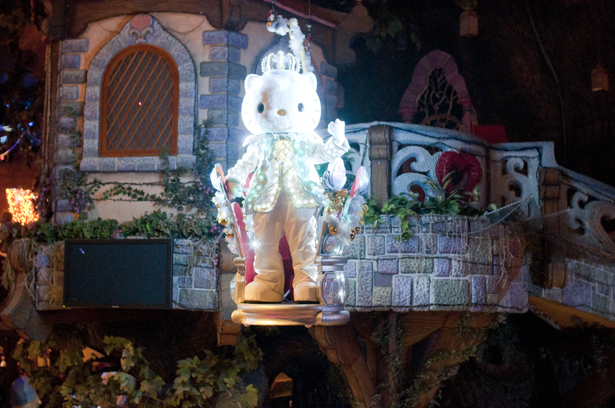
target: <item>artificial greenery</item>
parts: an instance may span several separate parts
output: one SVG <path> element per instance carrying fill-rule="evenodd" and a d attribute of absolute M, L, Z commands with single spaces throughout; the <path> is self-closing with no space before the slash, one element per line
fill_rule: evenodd
<path fill-rule="evenodd" d="M 220 229 L 209 212 L 212 207 L 211 201 L 214 191 L 209 180 L 209 173 L 212 169 L 214 157 L 208 145 L 206 123 L 203 123 L 203 133 L 200 126 L 198 132 L 203 134 L 194 150 L 196 160 L 193 169 L 182 168 L 171 169 L 168 151 L 161 152 L 161 161 L 164 168 L 161 182 L 156 184 L 162 185 L 163 191 L 158 194 L 151 194 L 128 183 L 111 182 L 112 187 L 103 192 L 101 200 L 136 201 L 150 201 L 159 206 L 167 206 L 180 212 L 174 216 L 169 216 L 166 212 L 156 211 L 121 224 L 117 220 L 99 218 L 91 221 L 87 221 L 87 212 L 95 202 L 94 194 L 107 185 L 96 179 L 88 182 L 88 173 L 81 170 L 80 165 L 82 157 L 82 138 L 79 132 L 71 132 L 71 166 L 60 173 L 57 181 L 60 198 L 68 200 L 71 210 L 80 214 L 80 219 L 61 225 L 53 225 L 46 221 L 42 221 L 24 228 L 17 224 L 11 226 L 7 239 L 3 239 L 5 245 L 10 246 L 11 242 L 20 238 L 29 238 L 42 243 L 50 243 L 67 239 L 95 239 L 118 238 L 130 236 L 203 239 L 216 239 Z M 41 208 L 49 199 L 48 186 L 42 182 L 39 194 L 41 198 L 37 204 Z M 65 114 L 75 119 L 79 113 L 69 110 Z M 182 179 L 192 175 L 194 181 L 186 182 Z"/>
<path fill-rule="evenodd" d="M 60 193 L 60 198 L 69 200 L 70 206 L 72 210 L 86 217 L 88 211 L 91 207 L 93 203 L 93 195 L 100 187 L 100 183 L 97 179 L 92 183 L 88 183 L 88 173 L 81 170 L 80 165 L 82 159 L 83 145 L 82 137 L 80 132 L 75 131 L 70 134 L 71 148 L 71 160 L 70 167 L 62 170 L 59 174 L 57 181 Z M 78 116 L 73 110 L 70 116 L 76 121 Z"/>
<path fill-rule="evenodd" d="M 477 185 L 471 193 L 464 193 L 459 190 L 453 190 L 449 195 L 444 192 L 453 175 L 445 176 L 443 186 L 431 179 L 427 182 L 434 193 L 423 201 L 419 200 L 419 196 L 414 193 L 403 193 L 390 198 L 379 208 L 374 198 L 367 199 L 368 210 L 364 219 L 365 225 L 375 225 L 381 221 L 379 214 L 394 215 L 401 220 L 401 234 L 397 239 L 405 241 L 413 237 L 410 222 L 410 216 L 432 214 L 455 216 L 479 216 L 488 211 L 496 210 L 495 204 L 489 204 L 484 211 L 480 206 L 480 192 Z"/>
<path fill-rule="evenodd" d="M 255 407 L 257 402 L 257 390 L 250 385 L 244 386 L 239 375 L 256 369 L 263 355 L 253 337 L 240 337 L 238 343 L 234 348 L 224 347 L 204 351 L 195 356 L 177 361 L 175 376 L 171 381 L 165 381 L 162 375 L 155 372 L 145 356 L 144 350 L 128 338 L 105 336 L 98 350 L 90 344 L 88 333 L 82 326 L 58 326 L 45 341 L 25 341 L 18 343 L 12 356 L 30 376 L 32 384 L 45 406 L 70 408 L 75 406 L 108 408 L 116 406 L 119 397 L 126 400 L 124 406 L 137 407 L 212 407 L 223 394 L 236 402 L 238 407 L 249 408 Z M 105 357 L 99 359 L 94 357 L 84 362 L 83 350 L 89 346 Z M 38 362 L 46 362 L 43 366 Z"/>
<path fill-rule="evenodd" d="M 181 213 L 171 216 L 162 211 L 155 211 L 123 223 L 113 219 L 75 220 L 71 222 L 59 225 L 41 221 L 24 228 L 18 223 L 12 224 L 5 235 L 4 243 L 8 248 L 16 239 L 28 238 L 37 243 L 44 243 L 49 244 L 67 239 L 98 239 L 121 238 L 133 236 L 138 236 L 150 238 L 180 238 L 203 239 L 215 239 L 221 230 L 220 226 L 214 221 L 208 218 L 203 218 L 193 215 Z"/>
<path fill-rule="evenodd" d="M 382 223 L 382 218 L 381 220 L 380 216 L 383 212 L 378 208 L 378 204 L 375 198 L 373 196 L 366 199 L 366 204 L 368 208 L 363 218 L 364 224 L 366 225 L 370 225 L 374 226 L 378 224 L 378 223 Z"/>
<path fill-rule="evenodd" d="M 158 194 L 150 194 L 141 189 L 134 187 L 128 183 L 114 183 L 111 188 L 103 192 L 102 200 L 118 199 L 125 199 L 137 201 L 150 201 L 158 205 L 177 209 L 179 211 L 188 211 L 195 210 L 200 214 L 208 214 L 212 208 L 211 199 L 215 193 L 210 181 L 209 175 L 213 167 L 214 153 L 209 149 L 207 136 L 209 132 L 205 121 L 197 130 L 202 135 L 198 140 L 197 145 L 194 150 L 196 158 L 194 167 L 190 169 L 182 167 L 171 169 L 168 151 L 164 149 L 161 153 L 161 161 L 164 168 L 162 175 L 162 183 L 163 191 Z M 186 182 L 181 179 L 191 175 L 194 181 Z M 97 190 L 102 184 L 94 182 L 93 188 Z"/>
<path fill-rule="evenodd" d="M 386 319 L 381 319 L 379 324 L 375 325 L 376 329 L 373 336 L 380 348 L 380 352 L 384 358 L 388 374 L 387 379 L 376 386 L 376 392 L 370 404 L 372 408 L 381 407 L 382 392 L 386 392 L 390 398 L 389 408 L 411 408 L 417 406 L 423 397 L 440 388 L 444 382 L 456 374 L 460 365 L 469 359 L 477 355 L 478 347 L 490 333 L 497 329 L 504 321 L 504 315 L 495 315 L 491 323 L 482 328 L 472 327 L 474 317 L 470 312 L 466 312 L 461 315 L 461 319 L 457 329 L 457 336 L 460 341 L 459 346 L 452 349 L 438 351 L 430 354 L 422 364 L 418 373 L 410 380 L 407 376 L 404 367 L 404 354 L 406 350 L 403 345 L 404 333 L 401 314 L 396 316 L 395 328 L 390 327 Z M 426 406 L 432 406 L 437 405 L 437 400 L 426 401 Z M 390 342 L 393 335 L 394 341 Z"/>
<path fill-rule="evenodd" d="M 60 130 L 68 135 L 70 143 L 70 161 L 69 166 L 60 170 L 57 176 L 53 181 L 49 174 L 49 170 L 45 168 L 47 164 L 43 163 L 44 167 L 37 188 L 38 199 L 36 205 L 41 210 L 49 206 L 54 197 L 52 191 L 56 192 L 56 198 L 68 200 L 70 210 L 79 214 L 82 218 L 87 217 L 87 212 L 93 205 L 93 195 L 99 189 L 101 185 L 100 181 L 96 180 L 92 182 L 88 182 L 88 173 L 81 170 L 81 163 L 83 156 L 83 140 L 81 132 L 74 129 L 74 125 L 70 124 Z M 61 114 L 69 118 L 74 124 L 78 121 L 80 113 L 71 106 L 65 106 L 61 108 Z M 42 215 L 52 215 L 49 211 L 38 211 Z M 55 180 L 55 188 L 51 187 Z"/>
<path fill-rule="evenodd" d="M 181 212 L 194 210 L 202 216 L 208 216 L 212 207 L 211 200 L 215 192 L 211 185 L 209 174 L 213 167 L 214 155 L 209 148 L 207 135 L 209 134 L 207 121 L 197 127 L 197 132 L 200 136 L 194 149 L 195 163 L 191 170 L 182 166 L 172 169 L 168 149 L 162 149 L 160 156 L 162 171 L 162 180 L 158 183 L 144 183 L 162 186 L 162 192 L 153 194 L 135 186 L 135 183 L 126 183 L 118 182 L 104 183 L 97 179 L 89 180 L 89 173 L 81 170 L 81 162 L 83 155 L 83 140 L 79 131 L 70 132 L 71 148 L 71 161 L 70 166 L 59 173 L 57 184 L 60 198 L 69 200 L 70 210 L 79 213 L 81 218 L 87 218 L 87 211 L 91 209 L 95 200 L 137 201 L 149 201 L 160 207 L 168 207 Z M 67 107 L 63 113 L 74 120 L 78 119 L 79 113 Z M 101 198 L 95 199 L 94 195 L 105 186 L 112 186 L 103 191 Z M 185 181 L 186 177 L 191 177 L 194 181 Z M 40 201 L 36 204 L 40 207 L 44 203 Z M 39 191 L 39 195 L 48 196 Z M 41 184 L 40 190 L 45 187 Z"/>

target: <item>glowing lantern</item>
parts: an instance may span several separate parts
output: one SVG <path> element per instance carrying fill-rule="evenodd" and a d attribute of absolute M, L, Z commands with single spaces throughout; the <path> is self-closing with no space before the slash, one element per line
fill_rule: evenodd
<path fill-rule="evenodd" d="M 293 380 L 289 376 L 282 372 L 275 378 L 273 383 L 270 388 L 269 398 L 272 399 L 285 397 L 289 397 L 293 395 Z"/>
<path fill-rule="evenodd" d="M 473 37 L 478 35 L 478 17 L 475 11 L 467 9 L 461 13 L 460 18 L 460 36 L 469 37 Z"/>
<path fill-rule="evenodd" d="M 609 86 L 608 73 L 605 67 L 600 63 L 599 63 L 597 67 L 592 70 L 591 77 L 592 92 L 604 91 L 609 91 Z"/>
<path fill-rule="evenodd" d="M 37 195 L 30 190 L 18 189 L 14 188 L 12 189 L 6 189 L 7 201 L 9 205 L 9 211 L 12 215 L 12 221 L 24 225 L 38 221 L 39 217 L 32 201 L 37 199 Z"/>

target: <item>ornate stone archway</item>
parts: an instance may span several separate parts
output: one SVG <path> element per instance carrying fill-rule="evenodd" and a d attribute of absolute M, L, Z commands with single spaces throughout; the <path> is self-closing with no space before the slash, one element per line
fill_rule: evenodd
<path fill-rule="evenodd" d="M 195 158 L 193 154 L 195 114 L 196 102 L 196 78 L 194 62 L 185 46 L 163 29 L 156 19 L 147 14 L 138 14 L 129 21 L 120 32 L 103 46 L 92 60 L 88 68 L 85 101 L 84 120 L 84 148 L 81 169 L 85 171 L 157 171 L 160 166 L 158 157 L 99 157 L 99 126 L 101 83 L 105 68 L 114 56 L 126 48 L 138 44 L 148 44 L 160 47 L 168 52 L 176 62 L 179 72 L 178 140 L 178 154 L 169 159 L 171 168 L 180 167 L 191 167 Z"/>
<path fill-rule="evenodd" d="M 446 86 L 450 87 L 455 96 L 455 102 L 461 105 L 462 109 L 462 116 L 460 122 L 459 130 L 471 132 L 472 126 L 477 124 L 476 120 L 476 116 L 466 84 L 464 79 L 458 71 L 457 64 L 451 55 L 440 50 L 434 50 L 421 59 L 415 68 L 411 83 L 406 90 L 401 100 L 398 112 L 402 117 L 403 122 L 411 124 L 419 109 L 419 99 L 428 89 L 430 77 L 435 70 L 439 70 L 440 75 L 443 75 L 446 82 Z"/>

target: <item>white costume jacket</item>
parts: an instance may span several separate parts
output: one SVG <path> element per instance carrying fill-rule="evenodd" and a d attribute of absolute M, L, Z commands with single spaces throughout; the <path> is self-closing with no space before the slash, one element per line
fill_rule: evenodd
<path fill-rule="evenodd" d="M 243 185 L 249 174 L 253 172 L 243 209 L 244 213 L 248 214 L 271 211 L 275 205 L 282 189 L 286 188 L 296 208 L 313 208 L 322 204 L 324 196 L 324 191 L 314 165 L 329 162 L 345 153 L 349 148 L 348 142 L 344 137 L 342 143 L 334 137 L 329 138 L 325 144 L 316 133 L 284 132 L 279 133 L 267 133 L 248 137 L 244 144 L 248 146 L 246 152 L 233 168 L 228 170 L 227 179 Z"/>

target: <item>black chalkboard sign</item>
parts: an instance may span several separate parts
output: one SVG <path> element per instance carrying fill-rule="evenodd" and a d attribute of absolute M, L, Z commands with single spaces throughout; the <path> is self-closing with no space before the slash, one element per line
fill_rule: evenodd
<path fill-rule="evenodd" d="M 172 276 L 172 239 L 110 239 L 108 240 L 65 240 L 64 305 L 70 307 L 171 308 Z"/>

